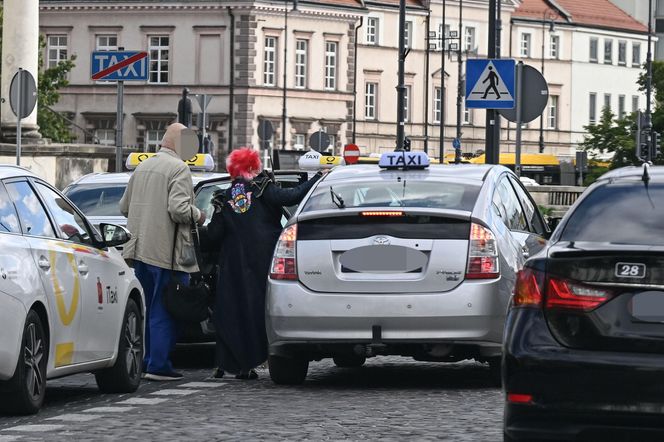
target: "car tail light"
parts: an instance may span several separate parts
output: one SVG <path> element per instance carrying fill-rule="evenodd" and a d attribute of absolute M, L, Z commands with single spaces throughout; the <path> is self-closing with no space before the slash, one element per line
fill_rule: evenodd
<path fill-rule="evenodd" d="M 545 308 L 557 308 L 579 310 L 589 311 L 594 309 L 609 299 L 612 295 L 611 291 L 594 287 L 555 277 L 548 277 L 547 286 Z"/>
<path fill-rule="evenodd" d="M 533 402 L 533 396 L 529 394 L 509 393 L 507 393 L 507 400 L 509 403 L 516 404 L 532 404 Z"/>
<path fill-rule="evenodd" d="M 276 245 L 271 266 L 270 278 L 277 280 L 297 280 L 296 250 L 297 230 L 297 223 L 285 228 L 282 232 Z"/>
<path fill-rule="evenodd" d="M 514 290 L 514 294 L 512 302 L 515 307 L 524 306 L 542 306 L 542 293 L 540 288 L 540 284 L 542 279 L 542 274 L 528 267 L 524 267 L 518 274 Z"/>
<path fill-rule="evenodd" d="M 481 225 L 472 223 L 469 244 L 469 252 L 466 279 L 493 279 L 499 276 L 498 252 L 495 237 L 489 229 Z"/>

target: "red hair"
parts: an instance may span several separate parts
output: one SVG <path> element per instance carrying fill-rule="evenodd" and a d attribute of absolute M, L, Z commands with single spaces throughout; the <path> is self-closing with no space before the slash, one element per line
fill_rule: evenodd
<path fill-rule="evenodd" d="M 262 171 L 262 164 L 258 152 L 248 146 L 232 151 L 226 159 L 226 169 L 233 179 L 238 178 L 243 178 L 248 180 L 252 179 Z"/>

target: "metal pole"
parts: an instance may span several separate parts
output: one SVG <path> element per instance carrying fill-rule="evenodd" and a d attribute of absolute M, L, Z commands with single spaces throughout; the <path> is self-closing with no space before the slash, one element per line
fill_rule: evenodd
<path fill-rule="evenodd" d="M 203 153 L 207 153 L 205 151 L 206 125 L 207 125 L 207 114 L 206 110 L 207 106 L 207 95 L 203 93 L 203 101 L 202 118 L 201 143 L 201 147 L 203 151 Z"/>
<path fill-rule="evenodd" d="M 442 22 L 441 43 L 442 47 L 441 56 L 441 86 L 440 109 L 440 117 L 439 126 L 440 124 L 439 133 L 439 160 L 442 165 L 444 159 L 444 142 L 445 120 L 445 73 L 446 61 L 445 57 L 446 47 L 446 37 L 445 33 L 446 23 L 446 0 L 443 0 L 442 7 Z"/>
<path fill-rule="evenodd" d="M 458 28 L 459 38 L 459 42 L 457 54 L 458 71 L 457 92 L 457 111 L 456 134 L 456 138 L 460 140 L 461 138 L 461 124 L 462 112 L 461 108 L 462 102 L 462 47 L 464 42 L 463 27 L 463 0 L 459 0 L 459 24 Z"/>
<path fill-rule="evenodd" d="M 430 95 L 429 86 L 430 64 L 430 31 L 431 11 L 430 4 L 427 8 L 426 29 L 426 34 L 427 38 L 426 43 L 425 68 L 425 98 L 424 121 L 424 152 L 428 154 L 429 135 L 429 99 Z"/>
<path fill-rule="evenodd" d="M 648 31 L 647 69 L 646 94 L 646 124 L 645 131 L 649 142 L 646 157 L 648 161 L 652 161 L 653 159 L 650 154 L 655 137 L 652 136 L 651 104 L 652 84 L 652 54 L 651 50 L 652 42 L 652 0 L 649 0 Z"/>
<path fill-rule="evenodd" d="M 17 97 L 17 120 L 16 137 L 17 143 L 16 162 L 17 166 L 20 166 L 21 153 L 22 145 L 22 130 L 21 125 L 22 115 L 22 99 L 23 95 L 22 86 L 22 73 L 23 69 L 19 68 L 17 79 L 18 92 Z"/>
<path fill-rule="evenodd" d="M 521 154 L 522 132 L 522 107 L 523 93 L 522 89 L 523 77 L 523 62 L 521 61 L 517 64 L 516 71 L 516 134 L 515 151 L 516 149 L 515 160 L 515 169 L 514 171 L 519 178 L 521 175 Z"/>
<path fill-rule="evenodd" d="M 545 28 L 546 20 L 546 15 L 548 11 L 547 9 L 543 14 L 542 25 L 542 33 L 541 56 L 541 73 L 544 77 L 545 69 L 545 34 L 546 26 Z M 540 116 L 539 139 L 539 151 L 541 154 L 544 150 L 543 120 L 544 116 L 543 112 Z"/>
<path fill-rule="evenodd" d="M 122 172 L 123 168 L 122 162 L 123 158 L 123 105 L 124 83 L 123 81 L 117 81 L 117 102 L 116 125 L 116 172 Z"/>
<path fill-rule="evenodd" d="M 499 164 L 499 147 L 498 142 L 499 134 L 499 127 L 497 127 L 497 112 L 493 109 L 487 109 L 486 113 L 485 132 L 486 143 L 485 160 L 485 164 Z M 488 45 L 488 59 L 496 58 L 496 44 L 497 40 L 496 35 L 496 14 L 497 0 L 489 0 L 489 22 Z"/>
<path fill-rule="evenodd" d="M 284 39 L 283 64 L 283 86 L 282 109 L 282 149 L 286 150 L 286 142 L 287 98 L 287 88 L 286 84 L 287 80 L 287 57 L 288 35 L 288 0 L 284 0 L 284 6 L 285 10 L 284 15 L 285 24 Z"/>
<path fill-rule="evenodd" d="M 352 143 L 356 145 L 356 138 L 357 112 L 357 64 L 358 42 L 358 38 L 359 30 L 363 25 L 363 17 L 361 17 L 359 26 L 355 27 L 354 57 L 353 80 L 353 122 Z"/>
<path fill-rule="evenodd" d="M 405 131 L 404 121 L 405 85 L 405 58 L 406 54 L 405 45 L 405 34 L 406 4 L 405 0 L 400 0 L 399 34 L 399 63 L 398 74 L 397 97 L 397 142 L 396 151 L 402 151 L 404 147 Z"/>

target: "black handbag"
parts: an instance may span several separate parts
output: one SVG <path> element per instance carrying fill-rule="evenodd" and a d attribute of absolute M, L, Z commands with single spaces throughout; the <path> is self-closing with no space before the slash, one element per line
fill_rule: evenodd
<path fill-rule="evenodd" d="M 209 300 L 211 296 L 211 291 L 209 286 L 202 279 L 184 284 L 172 276 L 168 284 L 164 289 L 163 298 L 164 305 L 169 314 L 177 321 L 181 322 L 196 323 L 204 321 L 209 317 Z M 196 250 L 197 259 L 200 255 L 199 250 L 198 233 L 196 225 L 192 220 L 192 229 L 193 245 Z M 171 270 L 174 271 L 175 252 L 179 225 L 176 225 L 173 246 L 171 266 Z"/>

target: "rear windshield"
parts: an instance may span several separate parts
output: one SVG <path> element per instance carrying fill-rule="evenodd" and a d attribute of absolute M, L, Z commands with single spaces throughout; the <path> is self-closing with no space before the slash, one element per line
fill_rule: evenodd
<path fill-rule="evenodd" d="M 348 208 L 399 207 L 448 209 L 472 211 L 480 189 L 479 185 L 434 181 L 410 181 L 406 179 L 396 180 L 387 180 L 367 181 L 348 183 L 321 183 L 304 205 L 303 212 L 332 209 L 342 206 Z M 343 201 L 342 205 L 339 198 Z"/>
<path fill-rule="evenodd" d="M 664 245 L 664 183 L 650 184 L 647 188 L 642 182 L 637 183 L 620 183 L 604 185 L 596 188 L 587 196 L 573 212 L 562 233 L 560 239 L 564 241 L 575 241 L 606 242 L 620 244 L 649 245 Z"/>
<path fill-rule="evenodd" d="M 99 185 L 77 185 L 72 187 L 67 190 L 66 195 L 86 216 L 123 216 L 119 207 L 119 203 L 126 189 L 126 184 L 101 184 Z"/>

